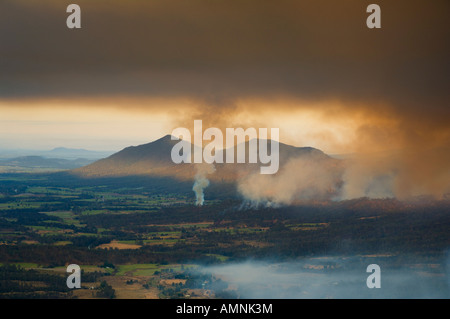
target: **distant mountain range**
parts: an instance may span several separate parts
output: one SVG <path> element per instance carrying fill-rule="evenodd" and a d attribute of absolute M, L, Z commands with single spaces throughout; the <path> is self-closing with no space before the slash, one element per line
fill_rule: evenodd
<path fill-rule="evenodd" d="M 36 150 L 16 149 L 0 150 L 0 159 L 10 159 L 22 157 L 35 156 L 46 158 L 57 159 L 75 160 L 80 159 L 96 160 L 107 157 L 114 153 L 113 151 L 94 151 L 83 149 L 78 149 L 59 147 L 48 151 L 44 150 Z"/>
<path fill-rule="evenodd" d="M 9 150 L 0 150 L 0 173 L 40 172 L 49 172 L 63 170 L 69 170 L 87 165 L 97 160 L 111 155 L 114 152 L 93 151 L 82 149 L 76 149 L 61 147 L 59 147 L 48 151 L 30 150 L 21 149 Z"/>
<path fill-rule="evenodd" d="M 75 149 L 62 147 L 58 147 L 43 154 L 42 156 L 57 158 L 72 159 L 81 159 L 79 158 L 88 159 L 92 159 L 97 160 L 108 156 L 114 153 L 113 151 L 94 151 L 83 149 Z"/>
<path fill-rule="evenodd" d="M 56 158 L 46 158 L 39 156 L 25 156 L 9 159 L 4 159 L 0 160 L 0 166 L 9 168 L 9 171 L 15 171 L 20 168 L 31 169 L 71 169 L 83 166 L 90 164 L 94 160 L 83 159 L 79 159 L 71 160 Z"/>
<path fill-rule="evenodd" d="M 150 143 L 137 146 L 128 147 L 110 156 L 83 167 L 77 168 L 71 171 L 74 174 L 85 177 L 110 177 L 142 175 L 160 177 L 174 177 L 180 180 L 188 180 L 193 178 L 198 172 L 199 168 L 199 164 L 174 164 L 171 158 L 171 151 L 174 145 L 180 141 L 172 140 L 170 134 Z M 337 165 L 340 161 L 329 156 L 317 149 L 309 147 L 296 147 L 281 143 L 279 143 L 279 149 L 280 169 L 292 159 L 303 158 L 308 158 L 316 162 L 322 162 L 326 165 Z M 267 164 L 256 163 L 252 164 L 248 163 L 248 140 L 245 148 L 247 151 L 246 163 L 234 164 L 214 164 L 215 172 L 207 177 L 212 180 L 233 181 L 252 172 L 257 172 L 261 166 Z M 237 153 L 237 146 L 235 146 L 235 157 Z"/>
<path fill-rule="evenodd" d="M 59 170 L 68 170 L 79 167 L 87 165 L 94 161 L 83 158 L 76 159 L 74 160 L 70 160 L 58 158 L 47 158 L 40 156 L 23 156 L 7 159 L 0 159 L 0 173 L 29 172 L 43 172 Z"/>

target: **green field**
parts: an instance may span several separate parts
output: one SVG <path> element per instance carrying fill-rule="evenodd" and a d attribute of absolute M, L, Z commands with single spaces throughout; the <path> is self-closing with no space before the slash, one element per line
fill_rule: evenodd
<path fill-rule="evenodd" d="M 449 233 L 448 201 L 435 201 L 432 206 L 416 206 L 391 200 L 345 202 L 338 205 L 332 203 L 318 207 L 305 205 L 257 209 L 241 209 L 241 201 L 234 199 L 223 200 L 213 199 L 201 207 L 195 206 L 190 185 L 187 193 L 164 193 L 159 190 L 160 184 L 147 187 L 113 181 L 86 185 L 83 181 L 65 181 L 53 182 L 46 176 L 0 175 L 0 263 L 6 267 L 0 270 L 6 273 L 14 271 L 15 278 L 23 278 L 23 284 L 12 288 L 15 294 L 22 293 L 26 296 L 97 298 L 96 291 L 101 283 L 110 285 L 121 298 L 194 298 L 215 297 L 228 298 L 235 297 L 220 280 L 194 271 L 206 265 L 226 265 L 251 259 L 275 258 L 282 260 L 297 260 L 308 257 L 334 254 L 345 260 L 346 256 L 360 256 L 357 258 L 382 258 L 391 268 L 400 267 L 405 263 L 416 265 L 422 259 L 421 271 L 441 276 L 446 271 L 441 259 L 442 252 L 450 246 Z M 89 284 L 74 294 L 65 291 L 66 266 L 74 263 L 80 265 Z M 51 293 L 41 291 L 45 285 L 40 278 L 56 279 L 52 274 L 61 276 L 62 283 L 55 281 Z M 324 273 L 335 266 L 330 262 L 324 267 L 312 265 L 311 272 Z M 26 285 L 28 278 L 34 278 L 35 290 Z M 20 265 L 23 269 L 7 268 L 12 264 Z"/>

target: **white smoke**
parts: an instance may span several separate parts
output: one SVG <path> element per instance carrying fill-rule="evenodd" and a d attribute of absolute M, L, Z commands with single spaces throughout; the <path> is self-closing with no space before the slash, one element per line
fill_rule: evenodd
<path fill-rule="evenodd" d="M 435 260 L 434 268 L 427 264 L 419 271 L 413 266 L 406 265 L 402 267 L 392 266 L 391 257 L 375 256 L 326 256 L 301 259 L 293 261 L 272 261 L 250 260 L 242 262 L 233 262 L 215 265 L 203 266 L 199 270 L 221 279 L 229 285 L 228 289 L 236 292 L 239 298 L 248 299 L 426 299 L 430 298 L 441 299 L 449 299 L 449 286 L 445 283 L 450 280 L 450 274 L 440 267 L 445 266 L 445 260 Z M 373 263 L 379 264 L 382 269 L 381 274 L 381 289 L 367 289 L 366 281 L 369 274 L 366 270 L 368 265 Z M 425 260 L 416 259 L 419 265 Z"/>
<path fill-rule="evenodd" d="M 375 199 L 395 197 L 395 187 L 397 175 L 396 168 L 391 165 L 393 164 L 378 158 L 360 158 L 348 159 L 345 164 L 345 169 L 342 178 L 342 186 L 339 191 L 339 194 L 333 199 L 338 200 L 349 200 L 364 197 Z"/>
<path fill-rule="evenodd" d="M 198 206 L 202 206 L 204 202 L 204 191 L 203 191 L 208 185 L 209 187 L 209 180 L 207 179 L 203 176 L 197 176 L 196 174 L 196 178 L 193 187 L 193 191 L 195 192 L 196 196 L 196 205 Z"/>
<path fill-rule="evenodd" d="M 209 174 L 214 173 L 215 169 L 214 165 L 210 164 L 201 164 L 196 166 L 197 172 L 195 176 L 195 181 L 193 187 L 193 191 L 195 192 L 196 198 L 196 205 L 201 207 L 204 203 L 204 189 L 209 186 L 209 180 L 205 177 Z"/>
<path fill-rule="evenodd" d="M 368 156 L 359 155 L 338 162 L 323 159 L 315 153 L 290 159 L 280 169 L 276 175 L 263 175 L 256 173 L 251 173 L 238 181 L 238 190 L 245 200 L 256 206 L 261 206 L 269 204 L 290 205 L 299 201 L 318 200 L 332 200 L 336 201 L 349 200 L 366 197 L 373 199 L 393 198 L 406 199 L 420 195 L 433 195 L 422 184 L 404 185 L 405 181 L 402 176 L 406 174 L 405 169 L 401 167 L 401 163 L 394 158 L 382 155 L 372 154 Z M 449 179 L 445 174 L 442 179 Z"/>
<path fill-rule="evenodd" d="M 257 173 L 251 174 L 240 180 L 238 185 L 238 189 L 245 199 L 256 205 L 278 205 L 291 204 L 298 200 L 312 200 L 329 198 L 335 195 L 338 191 L 338 184 L 343 170 L 339 167 L 335 167 L 334 162 L 324 161 L 318 155 L 312 154 L 291 159 L 281 168 L 277 174 L 271 175 L 262 175 Z"/>

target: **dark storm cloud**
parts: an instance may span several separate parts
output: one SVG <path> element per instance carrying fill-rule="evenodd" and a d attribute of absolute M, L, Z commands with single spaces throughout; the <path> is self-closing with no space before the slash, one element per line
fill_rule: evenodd
<path fill-rule="evenodd" d="M 33 1 L 8 0 L 0 2 L 0 97 L 115 95 L 186 96 L 206 101 L 214 105 L 226 104 L 237 97 L 282 95 L 307 99 L 336 98 L 346 100 L 386 102 L 410 107 L 417 106 L 418 113 L 425 104 L 441 115 L 447 114 L 448 89 L 450 68 L 448 60 L 450 31 L 448 15 L 450 5 L 449 1 L 376 1 L 382 7 L 382 30 L 370 30 L 365 25 L 367 5 L 372 2 L 358 0 L 332 1 L 190 0 L 76 1 L 82 7 L 82 30 L 70 30 L 65 27 L 67 1 Z"/>
<path fill-rule="evenodd" d="M 82 10 L 82 30 L 69 30 L 66 26 L 66 7 L 73 1 L 53 0 L 2 0 L 0 4 L 0 101 L 18 99 L 18 105 L 27 105 L 37 99 L 62 101 L 57 107 L 74 107 L 69 102 L 92 99 L 91 107 L 112 104 L 96 102 L 104 99 L 127 111 L 167 112 L 180 125 L 190 128 L 193 119 L 203 119 L 205 126 L 243 125 L 238 121 L 257 124 L 253 115 L 264 114 L 268 120 L 284 112 L 294 119 L 301 118 L 301 110 L 314 111 L 329 122 L 344 125 L 343 116 L 354 126 L 354 137 L 347 136 L 344 142 L 352 145 L 349 149 L 362 153 L 396 149 L 388 158 L 374 159 L 373 154 L 363 156 L 347 173 L 347 195 L 351 196 L 367 180 L 379 180 L 380 173 L 392 172 L 392 193 L 401 197 L 424 193 L 440 195 L 450 192 L 450 40 L 450 1 L 446 0 L 339 0 L 154 0 L 76 0 Z M 367 5 L 374 2 L 381 6 L 382 29 L 366 28 Z M 147 103 L 153 98 L 159 101 L 188 101 L 186 107 L 175 110 L 162 103 Z M 326 124 L 316 123 L 323 132 L 327 133 Z M 279 121 L 274 124 L 281 128 L 286 124 Z"/>

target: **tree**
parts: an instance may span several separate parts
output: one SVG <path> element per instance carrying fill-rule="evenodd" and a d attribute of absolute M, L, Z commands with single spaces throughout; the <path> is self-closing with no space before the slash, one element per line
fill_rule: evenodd
<path fill-rule="evenodd" d="M 106 281 L 102 281 L 98 288 L 97 288 L 98 290 L 96 296 L 100 298 L 104 298 L 111 299 L 115 298 L 115 291 L 112 287 L 112 286 L 107 283 Z"/>

